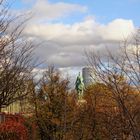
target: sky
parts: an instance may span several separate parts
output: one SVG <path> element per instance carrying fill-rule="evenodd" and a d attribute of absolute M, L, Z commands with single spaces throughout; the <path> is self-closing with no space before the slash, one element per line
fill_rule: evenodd
<path fill-rule="evenodd" d="M 70 15 L 62 20 L 62 18 L 61 17 L 61 22 L 69 23 L 73 23 L 77 21 L 82 21 L 84 17 L 89 16 L 94 16 L 98 22 L 100 22 L 106 24 L 114 19 L 118 18 L 129 19 L 133 20 L 134 24 L 137 26 L 139 26 L 140 25 L 140 21 L 138 17 L 138 13 L 140 12 L 139 6 L 140 4 L 140 0 L 116 0 L 118 1 L 112 0 L 60 0 L 40 0 L 15 0 L 15 2 L 13 6 L 13 8 L 18 9 L 28 9 L 34 6 L 36 3 L 38 1 L 38 4 L 42 2 L 40 1 L 46 1 L 46 3 L 51 3 L 49 4 L 55 5 L 60 3 L 67 4 L 77 4 L 77 5 L 85 7 L 85 13 L 79 13 L 75 12 L 74 14 L 76 15 L 72 15 L 72 18 L 70 18 Z"/>
<path fill-rule="evenodd" d="M 140 6 L 140 0 L 60 0 L 13 0 L 15 1 L 12 5 L 12 9 L 16 14 L 25 13 L 30 15 L 31 13 L 32 18 L 28 21 L 25 28 L 24 33 L 27 37 L 35 43 L 42 42 L 40 46 L 36 48 L 35 53 L 36 56 L 45 61 L 47 65 L 53 65 L 59 68 L 67 74 L 68 72 L 73 78 L 78 73 L 81 68 L 87 64 L 87 59 L 85 55 L 85 51 L 93 51 L 91 50 L 100 51 L 103 56 L 106 49 L 106 45 L 112 52 L 116 52 L 118 48 L 117 46 L 125 39 L 129 37 L 140 25 L 140 17 L 138 14 L 140 11 L 139 4 Z"/>

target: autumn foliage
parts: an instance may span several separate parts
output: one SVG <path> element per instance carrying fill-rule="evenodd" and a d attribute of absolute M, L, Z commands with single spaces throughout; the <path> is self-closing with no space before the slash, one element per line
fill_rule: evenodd
<path fill-rule="evenodd" d="M 32 119 L 37 127 L 36 129 L 38 134 L 37 139 L 46 140 L 80 140 L 115 140 L 113 139 L 122 140 L 130 140 L 134 137 L 132 133 L 136 132 L 140 130 L 140 119 L 139 104 L 140 98 L 138 95 L 138 90 L 132 86 L 128 84 L 126 78 L 118 74 L 108 77 L 108 83 L 99 82 L 95 82 L 85 88 L 83 97 L 81 101 L 77 99 L 77 94 L 74 90 L 70 90 L 69 85 L 68 79 L 63 79 L 58 71 L 53 68 L 50 68 L 45 72 L 43 77 L 40 81 L 39 85 L 32 84 L 32 95 L 30 98 L 31 106 L 33 114 Z M 116 87 L 113 82 L 113 77 L 116 82 L 118 90 L 115 89 Z M 38 89 L 34 90 L 37 85 Z"/>
<path fill-rule="evenodd" d="M 7 114 L 8 115 L 4 114 L 6 115 L 6 120 L 0 124 L 0 139 L 3 140 L 28 140 L 28 130 L 25 126 L 25 124 L 24 126 L 25 121 L 23 117 L 19 115 L 15 115 Z"/>

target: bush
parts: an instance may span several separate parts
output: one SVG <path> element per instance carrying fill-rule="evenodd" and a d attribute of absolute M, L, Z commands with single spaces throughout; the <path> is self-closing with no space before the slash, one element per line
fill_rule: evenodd
<path fill-rule="evenodd" d="M 7 121 L 0 124 L 0 139 L 3 140 L 27 140 L 28 138 L 28 129 L 24 126 L 23 121 L 19 121 L 22 119 L 18 119 L 15 117 L 17 120 L 18 121 L 16 121 L 12 119 L 5 120 Z M 14 117 L 14 116 L 12 117 L 13 119 Z"/>

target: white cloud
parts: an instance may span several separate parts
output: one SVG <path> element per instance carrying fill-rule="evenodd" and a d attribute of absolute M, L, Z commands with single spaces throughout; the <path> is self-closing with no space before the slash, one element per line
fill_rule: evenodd
<path fill-rule="evenodd" d="M 50 1 L 46 0 L 36 0 L 36 2 L 33 6 L 31 10 L 35 16 L 35 18 L 39 19 L 43 19 L 43 21 L 45 17 L 45 19 L 49 19 L 51 20 L 56 19 L 62 17 L 68 16 L 68 15 L 73 13 L 76 12 L 85 12 L 87 11 L 87 7 L 86 6 L 82 6 L 77 4 L 73 4 L 61 2 L 54 3 L 50 3 Z"/>
<path fill-rule="evenodd" d="M 91 20 L 87 20 L 80 23 L 75 23 L 71 25 L 66 25 L 61 23 L 51 24 L 33 24 L 27 28 L 26 32 L 29 34 L 42 37 L 44 39 L 55 42 L 55 43 L 63 45 L 76 45 L 87 44 L 85 45 L 92 44 L 96 44 L 101 43 L 105 41 L 119 41 L 123 39 L 129 35 L 133 32 L 134 32 L 135 28 L 132 21 L 131 20 L 117 19 L 113 21 L 106 25 L 104 25 L 97 23 L 93 20 L 89 19 Z"/>
<path fill-rule="evenodd" d="M 100 51 L 103 53 L 105 52 L 105 47 L 103 46 L 108 46 L 114 53 L 114 51 L 117 47 L 116 46 L 121 42 L 119 41 L 123 41 L 125 37 L 129 36 L 131 33 L 135 31 L 135 28 L 132 21 L 130 20 L 120 19 L 116 19 L 109 23 L 105 25 L 98 23 L 93 19 L 89 18 L 88 18 L 82 22 L 78 22 L 73 24 L 65 24 L 61 23 L 49 24 L 37 24 L 33 23 L 29 25 L 25 31 L 26 34 L 38 40 L 47 42 L 37 49 L 37 55 L 41 57 L 42 59 L 47 60 L 47 63 L 56 65 L 61 67 L 68 66 L 80 66 L 85 64 L 85 61 L 84 50 L 93 49 Z"/>
<path fill-rule="evenodd" d="M 135 28 L 133 23 L 132 20 L 117 19 L 113 21 L 106 26 L 103 26 L 101 29 L 101 31 L 103 35 L 103 37 L 102 35 L 103 39 L 108 40 L 114 40 L 119 41 L 123 39 L 134 32 Z"/>
<path fill-rule="evenodd" d="M 32 72 L 33 76 L 35 76 L 36 80 L 40 80 L 38 79 L 42 78 L 43 74 L 46 70 L 47 69 L 35 68 L 34 68 Z"/>

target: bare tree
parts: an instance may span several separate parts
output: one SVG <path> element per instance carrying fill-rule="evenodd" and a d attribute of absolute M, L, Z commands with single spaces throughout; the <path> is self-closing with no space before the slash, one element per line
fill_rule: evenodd
<path fill-rule="evenodd" d="M 30 78 L 30 74 L 33 68 L 32 62 L 32 58 L 33 44 L 29 42 L 26 38 L 22 36 L 22 32 L 24 28 L 24 26 L 25 22 L 29 19 L 24 17 L 26 15 L 14 16 L 10 11 L 9 6 L 6 0 L 1 0 L 0 3 L 0 109 L 7 106 L 16 101 L 20 99 L 21 99 L 28 94 L 26 89 L 27 89 L 28 84 L 27 83 Z"/>
<path fill-rule="evenodd" d="M 119 110 L 120 116 L 122 119 L 125 125 L 128 124 L 127 126 L 129 131 L 128 134 L 133 137 L 134 140 L 136 140 L 140 139 L 139 127 L 136 121 L 136 115 L 134 112 L 136 105 L 138 101 L 140 90 L 139 84 L 140 82 L 140 50 L 139 33 L 137 33 L 130 41 L 126 40 L 121 48 L 121 51 L 115 57 L 108 49 L 108 54 L 106 57 L 102 58 L 101 55 L 94 52 L 86 53 L 87 58 L 89 63 L 89 65 L 92 69 L 94 74 L 93 79 L 94 77 L 94 80 L 104 84 L 109 88 L 112 94 L 112 99 L 113 101 L 114 99 L 117 104 L 117 109 Z"/>

